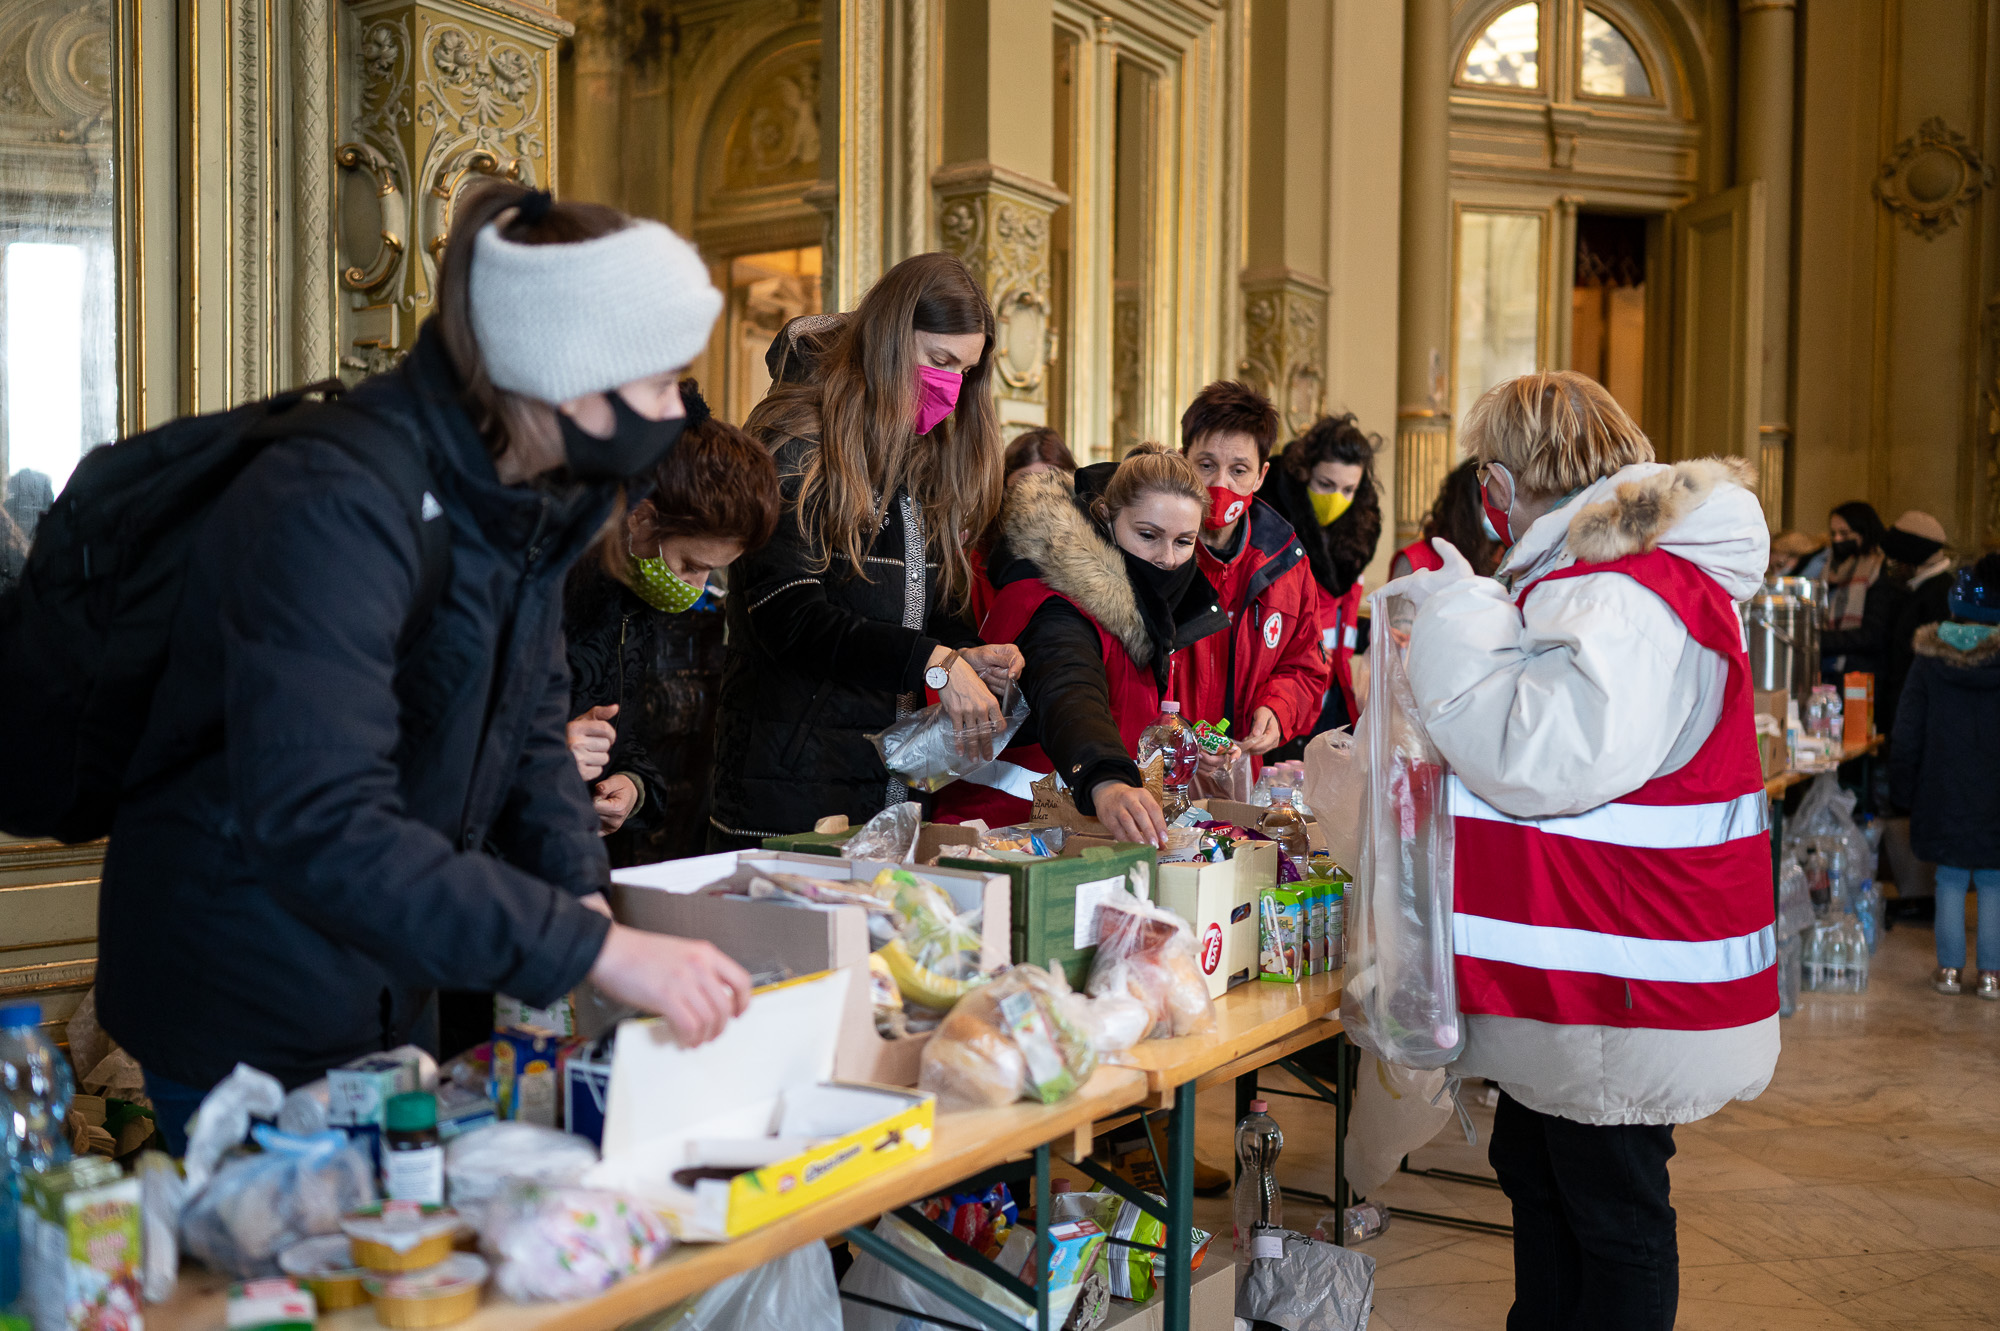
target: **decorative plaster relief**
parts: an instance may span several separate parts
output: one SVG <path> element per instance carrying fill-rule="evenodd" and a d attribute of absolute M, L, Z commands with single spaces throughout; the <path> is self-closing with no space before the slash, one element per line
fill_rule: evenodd
<path fill-rule="evenodd" d="M 969 163 L 940 170 L 932 179 L 939 198 L 939 230 L 944 248 L 963 260 L 990 300 L 996 318 L 995 361 L 1001 396 L 1027 402 L 1043 402 L 1047 369 L 1059 351 L 1053 319 L 1050 261 L 1051 215 L 1068 198 L 1046 182 L 1033 181 L 987 163 Z"/>
<path fill-rule="evenodd" d="M 1296 437 L 1322 414 L 1324 393 L 1324 334 L 1328 290 L 1320 283 L 1295 272 L 1243 275 L 1245 353 L 1238 365 L 1239 374 L 1278 407 L 1288 436 Z"/>
<path fill-rule="evenodd" d="M 1962 210 L 1972 204 L 1994 181 L 1993 167 L 1983 161 L 1964 135 L 1950 129 L 1942 117 L 1932 116 L 1923 121 L 1914 135 L 1897 145 L 1880 167 L 1872 188 L 1877 198 L 1913 232 L 1929 241 L 1960 222 Z"/>

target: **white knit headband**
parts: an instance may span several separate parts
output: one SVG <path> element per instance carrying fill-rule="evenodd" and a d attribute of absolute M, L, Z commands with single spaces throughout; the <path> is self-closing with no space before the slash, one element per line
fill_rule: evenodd
<path fill-rule="evenodd" d="M 468 290 L 472 328 L 493 385 L 554 404 L 687 365 L 703 349 L 723 302 L 695 248 L 661 223 L 636 219 L 626 227 L 599 238 L 568 244 L 530 245 L 506 240 L 491 223 L 476 236 Z"/>

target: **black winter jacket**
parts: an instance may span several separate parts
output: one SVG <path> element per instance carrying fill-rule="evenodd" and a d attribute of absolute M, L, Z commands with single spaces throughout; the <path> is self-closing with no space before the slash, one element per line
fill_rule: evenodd
<path fill-rule="evenodd" d="M 1914 640 L 1918 630 L 1948 618 L 1948 599 L 1954 576 L 1953 570 L 1947 568 L 1912 587 L 1906 585 L 1906 593 L 1900 600 L 1888 637 L 1882 675 L 1877 684 L 1876 710 L 1879 730 L 1892 736 L 1901 694 L 1913 664 L 1915 655 Z"/>
<path fill-rule="evenodd" d="M 948 605 L 941 569 L 920 541 L 906 539 L 906 518 L 917 506 L 900 490 L 859 571 L 838 552 L 821 568 L 818 538 L 802 529 L 798 504 L 802 467 L 817 441 L 790 439 L 775 451 L 783 507 L 774 538 L 762 549 L 739 559 L 730 571 L 727 649 L 717 727 L 711 847 L 738 845 L 771 835 L 810 830 L 820 817 L 844 813 L 856 826 L 908 792 L 892 780 L 867 735 L 883 730 L 898 717 L 898 698 L 921 707 L 928 659 L 938 645 L 975 646 L 976 634 Z"/>
<path fill-rule="evenodd" d="M 2000 870 L 2000 631 L 1989 635 L 1970 653 L 1945 645 L 1933 624 L 1915 633 L 1915 660 L 1905 683 L 1889 754 L 1891 802 L 1909 810 L 1912 849 L 1922 859 L 1959 868 Z"/>
<path fill-rule="evenodd" d="M 1014 743 L 1040 745 L 1070 788 L 1080 812 L 1094 817 L 1093 787 L 1109 778 L 1141 786 L 1140 769 L 1127 749 L 1114 712 L 1099 625 L 1122 641 L 1135 663 L 1150 670 L 1164 695 L 1173 652 L 1230 626 L 1213 589 L 1199 570 L 1172 607 L 1134 587 L 1117 547 L 1089 513 L 1090 502 L 1102 492 L 1117 464 L 1101 463 L 1077 471 L 1073 496 L 1055 484 L 1013 486 L 1002 519 L 1002 536 L 989 557 L 989 578 L 995 590 L 1034 577 L 1061 594 L 1040 605 L 1014 641 L 1025 659 L 1021 685 L 1031 711 Z"/>
<path fill-rule="evenodd" d="M 604 571 L 594 558 L 585 558 L 568 578 L 564 615 L 573 717 L 599 705 L 618 704 L 619 712 L 612 722 L 617 734 L 604 775 L 625 771 L 641 785 L 642 804 L 624 826 L 604 840 L 614 868 L 700 854 L 706 843 L 718 690 L 723 662 L 723 613 L 711 602 L 677 615 L 659 611 Z"/>
<path fill-rule="evenodd" d="M 1876 677 L 1879 706 L 1887 681 L 1887 671 L 1896 623 L 1903 617 L 1911 595 L 1907 583 L 1911 569 L 1906 565 L 1887 563 L 1865 593 L 1862 624 L 1853 629 L 1823 631 L 1818 642 L 1823 658 L 1843 658 L 1840 671 L 1829 676 L 1829 682 L 1840 684 L 1839 675 L 1848 672 L 1868 672 Z"/>
<path fill-rule="evenodd" d="M 399 669 L 397 639 L 419 584 L 422 556 L 408 506 L 347 449 L 303 436 L 270 446 L 213 507 L 193 551 L 164 674 L 129 774 L 104 865 L 100 903 L 99 1007 L 104 1025 L 151 1073 L 206 1088 L 244 1061 L 296 1086 L 351 1058 L 403 1043 L 431 989 L 499 990 L 540 1006 L 585 977 L 609 925 L 577 899 L 606 885 L 606 860 L 587 792 L 564 742 L 570 695 L 559 627 L 561 578 L 603 523 L 613 498 L 610 486 L 503 486 L 457 394 L 457 380 L 429 328 L 403 365 L 360 386 L 349 401 L 401 423 L 382 446 L 421 441 L 451 540 L 452 572 L 436 610 Z"/>

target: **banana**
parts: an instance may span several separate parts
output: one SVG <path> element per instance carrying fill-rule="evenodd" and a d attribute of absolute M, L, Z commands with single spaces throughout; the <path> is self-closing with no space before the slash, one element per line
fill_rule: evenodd
<path fill-rule="evenodd" d="M 920 966 L 910 954 L 902 939 L 897 938 L 884 945 L 876 954 L 884 960 L 900 992 L 906 1001 L 940 1013 L 949 1011 L 964 994 L 979 982 L 952 979 Z"/>

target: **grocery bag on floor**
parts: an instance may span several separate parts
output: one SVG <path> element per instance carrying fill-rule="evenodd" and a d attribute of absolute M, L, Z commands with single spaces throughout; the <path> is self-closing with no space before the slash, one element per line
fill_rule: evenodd
<path fill-rule="evenodd" d="M 1441 1067 L 1455 1059 L 1463 1047 L 1463 1026 L 1457 1001 L 1452 930 L 1454 839 L 1448 792 L 1449 770 L 1423 724 L 1394 635 L 1380 633 L 1370 644 L 1370 690 L 1356 742 L 1365 756 L 1366 780 L 1358 858 L 1347 894 L 1348 953 L 1341 1013 L 1349 1038 L 1387 1062 L 1425 1069 Z M 1379 603 L 1374 612 L 1382 623 L 1393 607 Z"/>
<path fill-rule="evenodd" d="M 856 1260 L 840 1283 L 841 1293 L 868 1298 L 900 1310 L 893 1312 L 845 1298 L 842 1307 L 845 1331 L 906 1331 L 912 1327 L 929 1325 L 922 1319 L 936 1317 L 955 1324 L 969 1320 L 961 1309 L 867 1253 L 857 1250 Z M 1027 1328 L 1035 1325 L 1035 1309 L 968 1266 L 951 1259 L 920 1233 L 894 1216 L 883 1215 L 873 1231 L 1005 1317 Z M 1051 1290 L 1050 1327 L 1062 1327 L 1083 1285 L 1072 1283 Z"/>
<path fill-rule="evenodd" d="M 1252 1262 L 1237 1291 L 1235 1311 L 1236 1318 L 1270 1323 L 1287 1331 L 1366 1331 L 1372 1300 L 1375 1260 L 1367 1254 L 1315 1240 L 1274 1226 L 1257 1225 L 1252 1236 Z"/>

